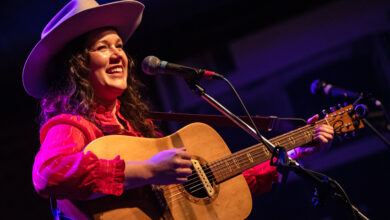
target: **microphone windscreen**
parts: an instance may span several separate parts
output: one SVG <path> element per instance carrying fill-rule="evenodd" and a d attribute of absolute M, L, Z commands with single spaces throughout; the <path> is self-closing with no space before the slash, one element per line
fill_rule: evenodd
<path fill-rule="evenodd" d="M 324 82 L 317 79 L 318 80 L 313 81 L 310 88 L 312 94 L 315 95 L 319 94 L 323 94 Z"/>
<path fill-rule="evenodd" d="M 160 59 L 154 56 L 148 56 L 144 58 L 141 65 L 142 69 L 146 74 L 151 75 L 156 75 L 158 74 L 158 70 L 161 62 Z"/>

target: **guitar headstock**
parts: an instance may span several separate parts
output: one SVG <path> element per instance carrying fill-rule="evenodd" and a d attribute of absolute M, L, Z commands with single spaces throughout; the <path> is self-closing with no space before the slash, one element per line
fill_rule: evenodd
<path fill-rule="evenodd" d="M 355 110 L 353 105 L 348 105 L 348 106 L 340 108 L 339 110 L 336 110 L 331 113 L 329 113 L 325 119 L 327 123 L 333 127 L 336 134 L 347 133 L 364 127 L 364 126 L 360 118 L 355 114 Z"/>

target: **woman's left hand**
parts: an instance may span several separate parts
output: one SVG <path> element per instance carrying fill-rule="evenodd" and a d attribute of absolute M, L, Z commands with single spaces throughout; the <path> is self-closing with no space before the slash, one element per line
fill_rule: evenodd
<path fill-rule="evenodd" d="M 333 140 L 334 132 L 333 127 L 330 126 L 325 124 L 321 124 L 316 128 L 314 136 L 314 145 L 302 146 L 288 152 L 288 155 L 293 159 L 302 159 L 317 152 L 318 152 L 329 149 L 331 145 Z M 319 119 L 319 115 L 318 114 L 308 119 L 308 124 L 314 124 Z"/>

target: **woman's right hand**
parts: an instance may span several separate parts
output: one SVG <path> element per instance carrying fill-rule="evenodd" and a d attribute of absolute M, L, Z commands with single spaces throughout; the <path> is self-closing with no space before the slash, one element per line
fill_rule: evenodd
<path fill-rule="evenodd" d="M 181 184 L 187 182 L 187 177 L 192 174 L 191 166 L 192 168 L 191 156 L 187 153 L 185 147 L 181 148 L 176 148 L 162 151 L 156 154 L 146 161 L 126 161 L 124 174 L 125 174 L 124 188 L 125 190 L 134 188 L 149 184 L 162 185 L 177 184 Z"/>
<path fill-rule="evenodd" d="M 151 175 L 150 182 L 152 184 L 160 185 L 177 184 L 181 184 L 187 182 L 187 177 L 192 174 L 191 166 L 192 168 L 191 156 L 187 153 L 185 148 L 183 147 L 181 148 L 176 148 L 162 151 L 158 153 L 146 161 L 150 166 L 152 177 Z"/>

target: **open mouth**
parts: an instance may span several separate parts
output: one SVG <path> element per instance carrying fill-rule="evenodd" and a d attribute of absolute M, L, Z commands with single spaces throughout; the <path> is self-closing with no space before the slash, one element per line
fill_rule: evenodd
<path fill-rule="evenodd" d="M 123 67 L 119 65 L 118 66 L 114 66 L 107 69 L 106 72 L 109 74 L 123 73 Z"/>

